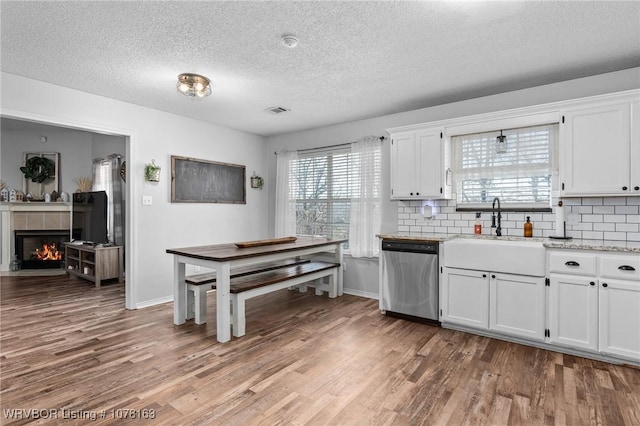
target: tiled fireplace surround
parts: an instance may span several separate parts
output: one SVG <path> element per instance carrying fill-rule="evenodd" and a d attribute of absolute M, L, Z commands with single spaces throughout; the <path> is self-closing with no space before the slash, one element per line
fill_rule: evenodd
<path fill-rule="evenodd" d="M 15 230 L 69 230 L 71 226 L 71 205 L 63 203 L 3 203 L 0 207 L 2 215 L 2 230 L 1 237 L 2 251 L 1 256 L 0 271 L 8 271 L 10 262 L 15 254 L 14 233 Z"/>
<path fill-rule="evenodd" d="M 563 198 L 568 236 L 579 239 L 640 242 L 640 197 L 591 197 L 587 198 Z M 434 233 L 447 234 L 473 234 L 475 219 L 475 212 L 456 212 L 456 200 L 448 200 L 398 201 L 398 233 L 419 236 L 423 236 Z M 533 223 L 533 237 L 547 237 L 555 235 L 555 212 L 548 213 L 502 212 L 502 225 L 503 235 L 522 236 L 526 216 L 530 216 Z M 492 234 L 491 223 L 491 212 L 482 212 L 481 219 L 484 235 Z M 433 218 L 427 220 L 423 215 L 423 208 L 426 204 L 432 207 Z"/>

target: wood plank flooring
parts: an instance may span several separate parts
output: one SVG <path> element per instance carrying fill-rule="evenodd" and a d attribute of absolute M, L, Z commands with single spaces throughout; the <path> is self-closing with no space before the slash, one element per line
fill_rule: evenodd
<path fill-rule="evenodd" d="M 208 324 L 173 326 L 172 303 L 134 311 L 124 310 L 124 285 L 116 283 L 97 289 L 89 282 L 63 276 L 47 277 L 1 277 L 0 395 L 2 424 L 27 424 L 35 419 L 26 417 L 28 409 L 53 410 L 55 414 L 37 421 L 42 424 L 289 425 L 640 425 L 640 370 L 557 353 L 383 316 L 377 308 L 377 301 L 347 295 L 334 299 L 284 290 L 247 301 L 247 335 L 223 345 L 215 341 L 215 308 L 208 310 Z M 143 420 L 122 419 L 126 414 L 156 418 Z M 214 307 L 215 293 L 209 293 L 209 306 Z"/>

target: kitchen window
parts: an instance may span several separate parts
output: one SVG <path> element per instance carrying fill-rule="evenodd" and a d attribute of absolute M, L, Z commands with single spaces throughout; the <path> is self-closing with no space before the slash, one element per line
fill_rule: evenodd
<path fill-rule="evenodd" d="M 454 136 L 452 138 L 454 179 L 456 187 L 457 210 L 490 210 L 494 197 L 499 197 L 503 210 L 550 210 L 551 200 L 553 154 L 556 144 L 558 124 L 545 125 Z"/>
<path fill-rule="evenodd" d="M 358 155 L 351 152 L 349 145 L 345 145 L 340 147 L 306 151 L 298 151 L 298 158 L 290 163 L 295 178 L 289 181 L 291 198 L 295 200 L 296 210 L 296 234 L 301 235 L 316 235 L 331 238 L 349 239 L 351 200 L 360 196 L 360 171 Z M 376 181 L 381 182 L 381 165 L 380 150 L 376 150 L 374 173 Z M 380 198 L 379 193 L 372 196 Z"/>

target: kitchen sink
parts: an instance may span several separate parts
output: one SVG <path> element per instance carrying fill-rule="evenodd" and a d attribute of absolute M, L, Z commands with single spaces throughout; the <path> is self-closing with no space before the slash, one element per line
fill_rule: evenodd
<path fill-rule="evenodd" d="M 542 240 L 519 239 L 513 238 L 508 239 L 490 238 L 467 238 L 463 237 L 445 241 L 443 246 L 444 252 L 444 267 L 478 270 L 535 276 L 544 276 L 546 268 L 545 251 Z"/>

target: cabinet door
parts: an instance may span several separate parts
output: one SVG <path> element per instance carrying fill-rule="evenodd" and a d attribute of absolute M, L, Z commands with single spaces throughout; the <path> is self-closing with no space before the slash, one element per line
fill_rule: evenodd
<path fill-rule="evenodd" d="M 562 195 L 624 195 L 630 193 L 630 103 L 595 107 L 563 111 L 564 122 L 560 127 L 560 175 Z"/>
<path fill-rule="evenodd" d="M 543 277 L 534 277 L 506 274 L 492 273 L 490 278 L 490 318 L 489 329 L 502 333 L 534 340 L 544 340 L 545 311 L 545 290 Z"/>
<path fill-rule="evenodd" d="M 549 320 L 550 342 L 581 349 L 597 350 L 598 322 L 598 296 L 597 279 L 590 277 L 584 277 L 556 274 L 551 274 L 550 281 Z"/>
<path fill-rule="evenodd" d="M 631 157 L 630 155 L 631 163 L 630 165 L 631 169 L 631 182 L 630 180 L 631 195 L 640 195 L 640 161 L 636 160 L 640 158 L 640 102 L 633 102 L 631 106 Z"/>
<path fill-rule="evenodd" d="M 442 198 L 444 194 L 443 169 L 443 152 L 442 131 L 438 128 L 433 128 L 416 132 L 417 157 L 419 161 L 417 168 L 416 175 L 418 179 L 418 194 L 423 198 Z"/>
<path fill-rule="evenodd" d="M 599 351 L 606 353 L 621 356 L 640 362 L 640 282 L 614 279 L 602 279 L 599 288 L 599 312 L 600 316 L 599 327 Z"/>
<path fill-rule="evenodd" d="M 415 198 L 417 190 L 416 175 L 416 164 L 417 160 L 416 151 L 416 140 L 415 133 L 404 133 L 391 135 L 392 142 L 391 145 L 391 199 L 402 199 Z"/>
<path fill-rule="evenodd" d="M 453 268 L 444 268 L 443 275 L 443 282 L 441 304 L 443 310 L 441 321 L 481 329 L 488 329 L 488 324 L 489 316 L 488 312 L 489 304 L 489 277 L 487 272 L 457 269 Z"/>

